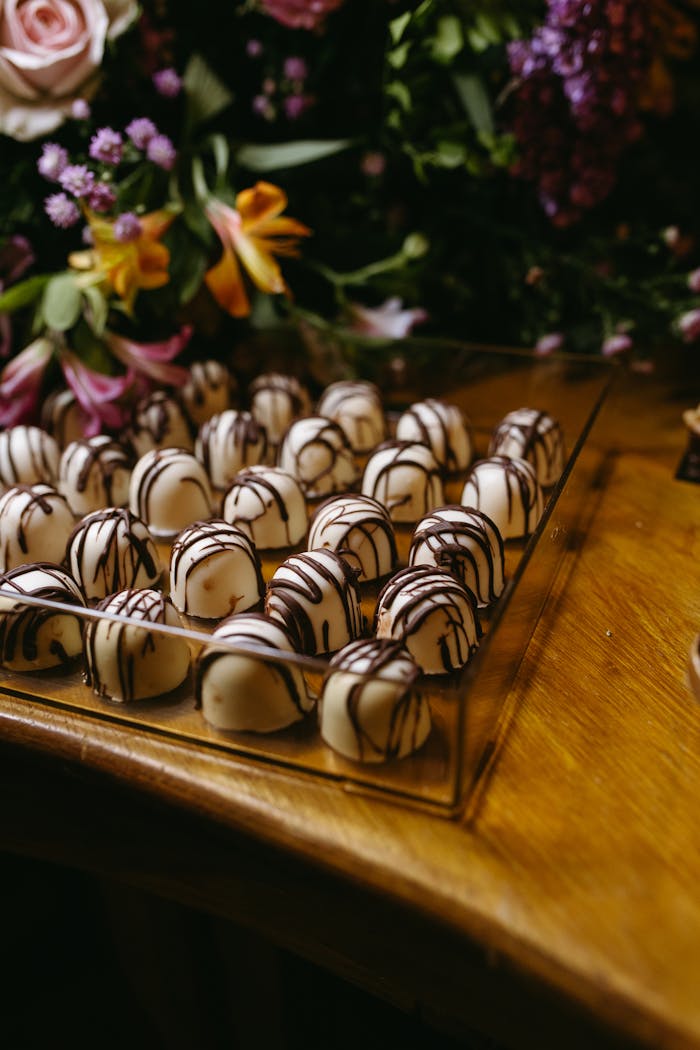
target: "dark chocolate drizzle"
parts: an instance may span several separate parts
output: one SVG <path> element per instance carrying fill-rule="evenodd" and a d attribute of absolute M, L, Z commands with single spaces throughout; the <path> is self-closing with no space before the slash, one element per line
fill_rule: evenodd
<path fill-rule="evenodd" d="M 525 518 L 524 534 L 529 535 L 535 528 L 539 519 L 537 500 L 539 485 L 534 475 L 529 476 L 523 465 L 525 461 L 503 456 L 493 456 L 485 460 L 477 461 L 467 476 L 465 483 L 473 485 L 476 495 L 477 505 L 481 499 L 481 488 L 479 474 L 481 465 L 487 463 L 496 464 L 502 468 L 507 497 L 508 513 L 509 522 L 513 520 L 513 482 L 520 496 L 520 502 Z"/>
<path fill-rule="evenodd" d="M 60 483 L 65 487 L 73 484 L 77 492 L 84 493 L 94 470 L 98 473 L 103 496 L 102 505 L 114 506 L 113 492 L 115 475 L 118 471 L 127 472 L 132 468 L 134 460 L 132 454 L 117 441 L 105 436 L 98 436 L 73 442 L 66 448 L 61 458 L 59 472 Z M 80 465 L 77 477 L 73 478 L 73 463 L 77 459 Z"/>
<path fill-rule="evenodd" d="M 213 416 L 200 427 L 196 444 L 196 453 L 210 477 L 223 473 L 229 483 L 233 476 L 243 467 L 262 462 L 266 456 L 268 446 L 266 428 L 253 417 L 250 413 L 231 409 Z"/>
<path fill-rule="evenodd" d="M 85 594 L 100 582 L 100 596 L 104 597 L 125 589 L 136 587 L 142 572 L 149 583 L 156 583 L 162 572 L 153 540 L 144 521 L 127 509 L 112 507 L 86 515 L 74 528 L 68 541 L 66 551 L 66 560 Z M 99 545 L 99 553 L 91 580 L 85 579 L 88 544 L 92 542 Z"/>
<path fill-rule="evenodd" d="M 7 565 L 10 558 L 11 538 L 16 538 L 21 551 L 26 555 L 28 551 L 27 529 L 30 521 L 37 509 L 46 516 L 53 514 L 54 508 L 53 504 L 57 501 L 65 506 L 69 510 L 67 500 L 52 486 L 39 483 L 33 486 L 27 485 L 17 485 L 7 490 L 0 502 L 0 537 L 8 533 L 3 552 L 3 564 Z M 17 519 L 17 506 L 22 508 Z"/>
<path fill-rule="evenodd" d="M 451 473 L 463 468 L 453 444 L 449 418 L 452 411 L 466 431 L 466 424 L 462 418 L 458 408 L 445 401 L 433 398 L 428 398 L 423 401 L 415 403 L 405 410 L 401 418 L 409 419 L 414 423 L 419 435 L 419 441 L 429 447 L 440 464 L 445 470 Z M 439 440 L 436 440 L 435 429 L 439 434 Z"/>
<path fill-rule="evenodd" d="M 191 613 L 187 599 L 188 591 L 188 582 L 193 571 L 206 560 L 227 551 L 232 552 L 240 552 L 255 570 L 258 602 L 262 599 L 265 588 L 260 562 L 253 541 L 241 530 L 221 519 L 194 522 L 180 533 L 172 543 L 170 562 L 170 573 L 173 586 L 180 581 L 183 560 L 197 544 L 201 547 L 198 559 L 190 563 L 184 574 L 185 613 Z M 225 570 L 233 575 L 234 570 L 230 567 Z"/>
<path fill-rule="evenodd" d="M 478 598 L 488 603 L 495 601 L 499 596 L 495 589 L 495 570 L 498 561 L 502 578 L 504 570 L 504 546 L 500 531 L 494 522 L 485 514 L 477 509 L 449 504 L 437 509 L 427 516 L 428 525 L 414 534 L 409 552 L 409 564 L 413 565 L 417 553 L 424 545 L 429 549 L 437 566 L 447 569 L 464 584 L 468 586 L 467 575 L 467 565 L 471 570 L 471 575 L 477 582 Z M 477 551 L 487 564 L 487 580 L 483 581 Z M 440 516 L 443 511 L 459 512 L 459 520 Z"/>
<path fill-rule="evenodd" d="M 378 741 L 372 738 L 362 723 L 361 706 L 368 687 L 375 689 L 375 684 L 370 677 L 360 677 L 349 687 L 346 702 L 347 715 L 355 734 L 360 761 L 364 760 L 368 753 L 389 760 L 398 756 L 407 725 L 411 733 L 410 752 L 416 749 L 421 710 L 426 701 L 415 685 L 421 671 L 401 641 L 379 638 L 358 640 L 348 645 L 332 657 L 324 681 L 324 691 L 335 672 L 347 672 L 370 676 L 380 675 L 391 665 L 400 662 L 405 671 L 402 680 L 393 678 L 387 681 L 387 690 L 394 691 L 389 730 L 385 741 Z"/>
<path fill-rule="evenodd" d="M 395 567 L 398 556 L 393 526 L 385 506 L 371 496 L 351 495 L 332 497 L 322 502 L 316 509 L 311 518 L 308 532 L 310 549 L 326 546 L 342 554 L 343 550 L 354 551 L 351 534 L 358 533 L 367 540 L 373 553 L 374 571 L 364 571 L 366 579 L 375 579 L 381 574 L 380 551 L 375 536 L 378 531 L 387 539 L 390 553 L 390 570 Z M 342 530 L 332 546 L 326 540 L 325 531 L 338 527 Z"/>
<path fill-rule="evenodd" d="M 207 479 L 196 475 L 204 469 L 192 453 L 185 449 L 177 448 L 155 449 L 148 453 L 150 459 L 145 470 L 139 480 L 137 490 L 132 496 L 132 506 L 136 504 L 136 512 L 149 526 L 153 518 L 151 502 L 157 484 L 173 465 L 183 462 L 196 468 L 198 472 L 178 478 L 177 487 L 173 487 L 172 500 L 182 499 L 181 486 L 188 484 L 194 486 L 202 500 L 202 504 L 209 512 L 211 500 Z"/>
<path fill-rule="evenodd" d="M 56 564 L 45 562 L 37 562 L 28 566 L 22 565 L 0 575 L 0 588 L 17 592 L 18 601 L 9 608 L 0 609 L 0 659 L 3 665 L 11 666 L 19 651 L 26 662 L 35 662 L 39 656 L 38 636 L 42 627 L 54 617 L 67 617 L 71 614 L 37 606 L 22 605 L 21 595 L 28 595 L 46 601 L 54 601 L 78 607 L 84 607 L 77 585 L 66 571 Z M 59 643 L 51 643 L 48 650 L 57 657 L 60 665 L 66 665 L 73 659 Z M 40 570 L 47 582 L 28 587 L 22 578 Z M 83 621 L 76 614 L 75 618 L 82 633 Z M 11 600 L 3 597 L 2 603 Z"/>
<path fill-rule="evenodd" d="M 342 426 L 350 423 L 359 433 L 367 436 L 358 446 L 355 442 L 355 447 L 360 451 L 366 451 L 377 443 L 376 431 L 377 411 L 382 422 L 382 434 L 379 441 L 385 436 L 386 425 L 383 416 L 383 410 L 380 392 L 375 384 L 362 380 L 339 380 L 325 389 L 316 405 L 318 414 L 332 419 Z M 348 406 L 351 399 L 364 398 L 367 405 L 366 411 L 358 411 L 357 402 L 351 412 Z M 370 443 L 366 444 L 368 438 Z"/>
<path fill-rule="evenodd" d="M 285 527 L 287 545 L 291 545 L 292 541 L 289 528 L 290 516 L 286 501 L 272 480 L 274 476 L 271 470 L 270 474 L 244 469 L 238 473 L 223 497 L 222 506 L 226 508 L 227 519 L 231 518 L 231 524 L 237 525 L 243 523 L 252 528 L 255 522 L 264 517 L 268 509 L 272 504 L 276 505 L 280 520 Z M 239 498 L 244 491 L 253 493 L 259 502 L 259 511 L 245 517 L 235 512 Z"/>
<path fill-rule="evenodd" d="M 376 633 L 381 613 L 385 611 L 393 617 L 393 629 L 404 642 L 417 634 L 438 607 L 447 617 L 451 634 L 456 646 L 457 660 L 452 662 L 447 637 L 443 637 L 441 647 L 441 659 L 444 671 L 448 672 L 463 666 L 478 646 L 478 640 L 482 634 L 476 597 L 472 591 L 447 571 L 429 566 L 407 566 L 390 578 L 379 593 L 375 610 L 373 628 Z M 477 643 L 469 643 L 464 613 L 465 605 L 473 618 Z M 405 594 L 408 589 L 410 596 L 399 610 L 394 611 L 393 606 L 398 597 Z M 438 604 L 433 599 L 438 594 L 447 600 Z"/>
<path fill-rule="evenodd" d="M 357 470 L 353 451 L 347 436 L 340 425 L 333 420 L 320 416 L 313 416 L 292 422 L 282 438 L 277 463 L 296 477 L 302 488 L 309 497 L 336 492 L 347 487 L 345 479 L 338 483 L 335 475 L 338 461 L 342 459 L 352 468 L 352 482 L 357 479 Z M 301 456 L 312 446 L 319 446 L 328 452 L 328 456 L 323 458 L 327 465 L 310 477 L 304 475 L 301 466 Z M 309 436 L 296 447 L 298 431 L 302 427 L 306 429 Z M 291 465 L 284 464 L 287 456 L 291 458 Z M 321 492 L 318 487 L 322 481 Z"/>
<path fill-rule="evenodd" d="M 328 652 L 330 623 L 327 617 L 323 617 L 324 603 L 328 590 L 335 591 L 344 614 L 347 641 L 360 637 L 365 625 L 360 603 L 361 599 L 358 581 L 359 570 L 349 565 L 342 557 L 327 548 L 289 556 L 268 582 L 265 603 L 265 612 L 287 625 L 295 650 L 311 655 Z M 279 574 L 282 567 L 291 575 L 291 579 L 284 578 Z M 318 617 L 314 617 L 314 611 L 318 611 Z"/>
<path fill-rule="evenodd" d="M 513 441 L 520 450 L 519 457 L 529 461 L 537 470 L 538 450 L 545 463 L 547 478 L 551 475 L 563 454 L 563 436 L 560 424 L 545 412 L 526 408 L 522 408 L 507 414 L 504 418 L 493 430 L 489 447 L 490 455 L 499 455 L 506 442 Z M 520 420 L 516 417 L 522 414 L 527 418 Z"/>
<path fill-rule="evenodd" d="M 48 433 L 38 427 L 19 424 L 0 432 L 0 482 L 7 487 L 19 484 L 34 484 L 38 482 L 55 483 L 58 465 L 59 451 L 56 442 Z M 20 452 L 27 454 L 28 466 L 22 468 Z"/>
<path fill-rule="evenodd" d="M 293 639 L 287 625 L 260 612 L 246 612 L 230 617 L 219 625 L 217 632 L 222 638 L 246 647 L 254 648 L 262 643 L 268 647 L 285 651 L 269 638 L 263 628 L 271 623 L 282 632 L 289 643 L 290 649 L 294 651 Z M 261 663 L 281 680 L 291 702 L 301 715 L 305 715 L 311 706 L 306 697 L 302 695 L 299 687 L 303 682 L 303 677 L 298 670 L 282 662 L 266 660 L 262 654 L 259 658 Z M 220 660 L 235 654 L 225 648 L 215 649 L 216 637 L 212 636 L 212 642 L 202 650 L 195 665 L 194 675 L 195 708 L 202 709 L 202 694 L 208 672 Z M 238 691 L 239 684 L 233 679 L 230 684 L 232 695 Z M 245 629 L 236 623 L 238 616 L 246 618 Z M 257 659 L 250 654 L 245 654 L 248 659 Z M 229 631 L 225 630 L 229 623 L 233 629 Z M 260 624 L 260 630 L 255 630 L 256 624 Z"/>
<path fill-rule="evenodd" d="M 442 497 L 443 487 L 442 471 L 429 446 L 427 450 L 433 460 L 434 466 L 428 465 L 417 456 L 410 453 L 416 450 L 426 451 L 426 444 L 414 441 L 390 440 L 380 444 L 365 467 L 362 486 L 364 490 L 369 487 L 368 480 L 376 470 L 376 475 L 371 484 L 371 492 L 364 492 L 388 508 L 390 513 L 395 508 L 417 501 L 420 494 L 420 505 L 416 509 L 417 515 L 422 516 L 432 510 L 435 505 L 434 495 L 436 487 Z M 395 468 L 411 466 L 422 479 L 422 489 L 418 490 L 418 485 L 403 494 L 389 500 L 390 477 Z M 393 450 L 393 454 L 377 471 L 373 456 L 384 450 Z M 383 492 L 388 499 L 380 499 Z"/>

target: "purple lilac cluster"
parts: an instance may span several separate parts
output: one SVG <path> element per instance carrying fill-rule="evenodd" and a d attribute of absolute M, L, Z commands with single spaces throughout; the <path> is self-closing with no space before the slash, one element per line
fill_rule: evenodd
<path fill-rule="evenodd" d="M 147 117 L 133 119 L 126 127 L 123 134 L 110 127 L 103 127 L 97 130 L 90 141 L 89 157 L 103 167 L 100 173 L 96 173 L 86 164 L 73 164 L 63 146 L 51 142 L 44 144 L 37 166 L 39 173 L 48 181 L 57 183 L 63 192 L 57 192 L 44 199 L 45 211 L 53 224 L 60 228 L 70 228 L 78 223 L 81 216 L 80 203 L 93 212 L 104 214 L 112 211 L 117 201 L 117 193 L 113 181 L 113 171 L 125 160 L 139 160 L 142 153 L 149 162 L 167 171 L 171 171 L 177 158 L 176 150 L 170 138 L 159 132 L 155 124 Z M 134 214 L 127 212 L 117 217 L 114 227 L 116 240 L 127 242 L 139 237 L 140 225 Z"/>
<path fill-rule="evenodd" d="M 306 89 L 306 82 L 309 75 L 309 70 L 304 57 L 291 55 L 284 59 L 280 77 L 266 75 L 262 80 L 260 90 L 252 100 L 253 113 L 269 122 L 274 121 L 281 111 L 289 121 L 296 121 L 310 108 L 315 104 L 315 98 Z M 246 52 L 250 59 L 260 59 L 265 51 L 260 41 L 252 39 L 247 42 Z"/>
<path fill-rule="evenodd" d="M 638 106 L 638 93 L 649 67 L 651 55 L 651 33 L 645 6 L 633 0 L 548 0 L 546 19 L 529 40 L 513 41 L 508 48 L 510 68 L 514 78 L 511 126 L 519 145 L 520 154 L 512 173 L 536 183 L 543 208 L 555 226 L 569 226 L 579 220 L 585 211 L 605 200 L 615 185 L 620 157 L 625 148 L 642 134 Z"/>

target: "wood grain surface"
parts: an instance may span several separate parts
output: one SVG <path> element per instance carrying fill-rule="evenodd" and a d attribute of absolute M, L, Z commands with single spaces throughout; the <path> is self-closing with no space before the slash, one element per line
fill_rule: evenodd
<path fill-rule="evenodd" d="M 596 1046 L 624 1044 L 700 1049 L 700 818 L 700 707 L 687 685 L 686 668 L 689 643 L 700 628 L 699 553 L 700 487 L 673 478 L 687 440 L 680 413 L 700 400 L 696 378 L 662 372 L 652 377 L 626 376 L 606 405 L 591 441 L 591 454 L 607 453 L 579 533 L 571 544 L 512 688 L 512 713 L 488 782 L 469 821 L 448 820 L 342 791 L 337 786 L 254 763 L 6 696 L 0 697 L 0 733 L 12 757 L 1 767 L 6 796 L 17 800 L 2 832 L 2 847 L 121 877 L 249 926 L 397 1001 L 419 1002 L 425 1014 L 472 1023 L 516 1046 Z M 117 821 L 114 836 L 93 819 L 97 799 Z"/>

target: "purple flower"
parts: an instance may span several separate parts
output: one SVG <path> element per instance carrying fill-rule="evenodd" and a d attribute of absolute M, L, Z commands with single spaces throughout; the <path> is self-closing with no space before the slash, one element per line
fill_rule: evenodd
<path fill-rule="evenodd" d="M 603 356 L 608 357 L 615 356 L 619 354 L 629 352 L 633 346 L 633 342 L 630 336 L 625 333 L 617 333 L 605 339 L 602 345 L 601 350 Z"/>
<path fill-rule="evenodd" d="M 263 46 L 260 40 L 252 38 L 246 43 L 246 54 L 251 58 L 257 58 L 263 53 Z"/>
<path fill-rule="evenodd" d="M 29 241 L 21 235 L 13 235 L 6 240 L 0 248 L 0 293 L 6 287 L 16 282 L 30 265 L 36 260 Z M 0 312 L 0 357 L 7 357 L 10 352 L 12 344 L 12 328 L 9 314 Z"/>
<path fill-rule="evenodd" d="M 142 225 L 136 214 L 132 212 L 124 212 L 117 217 L 114 224 L 113 230 L 115 238 L 119 243 L 128 243 L 138 239 L 142 232 Z"/>
<path fill-rule="evenodd" d="M 155 125 L 148 117 L 134 118 L 126 127 L 125 130 L 131 141 L 137 149 L 145 150 L 152 138 L 157 135 L 157 129 Z"/>
<path fill-rule="evenodd" d="M 363 155 L 360 165 L 362 173 L 371 177 L 376 177 L 382 175 L 386 168 L 386 158 L 383 153 L 376 151 L 369 151 Z"/>
<path fill-rule="evenodd" d="M 116 199 L 116 194 L 112 186 L 104 182 L 97 182 L 88 196 L 88 202 L 91 209 L 96 212 L 101 213 L 106 213 L 114 206 Z"/>
<path fill-rule="evenodd" d="M 537 355 L 544 356 L 557 352 L 561 349 L 564 343 L 564 335 L 560 332 L 550 332 L 539 337 L 535 346 L 535 352 Z"/>
<path fill-rule="evenodd" d="M 263 94 L 258 94 L 252 99 L 251 106 L 253 113 L 267 120 L 274 120 L 275 112 L 274 107 L 267 96 Z"/>
<path fill-rule="evenodd" d="M 304 58 L 297 56 L 290 56 L 284 60 L 283 69 L 284 75 L 288 80 L 297 81 L 304 81 L 308 75 L 308 68 Z"/>
<path fill-rule="evenodd" d="M 681 315 L 677 322 L 679 331 L 684 342 L 689 343 L 696 341 L 700 336 L 700 308 L 695 308 Z"/>
<path fill-rule="evenodd" d="M 157 92 L 164 97 L 173 98 L 177 96 L 182 89 L 182 79 L 173 68 L 166 68 L 153 73 L 153 82 Z"/>
<path fill-rule="evenodd" d="M 58 180 L 63 189 L 74 196 L 79 198 L 87 196 L 91 191 L 95 182 L 95 177 L 93 172 L 88 169 L 86 165 L 68 165 L 63 170 L 60 175 Z"/>
<path fill-rule="evenodd" d="M 110 127 L 103 127 L 98 130 L 91 139 L 89 150 L 90 157 L 105 164 L 117 165 L 121 162 L 123 151 L 123 143 L 121 134 Z"/>
<path fill-rule="evenodd" d="M 53 224 L 57 227 L 65 229 L 74 226 L 78 221 L 80 217 L 80 212 L 75 202 L 69 199 L 65 193 L 56 193 L 46 198 L 44 204 L 46 213 Z"/>
<path fill-rule="evenodd" d="M 146 155 L 150 161 L 167 171 L 172 170 L 177 156 L 175 148 L 169 137 L 159 134 L 152 137 L 149 141 L 146 148 Z"/>
<path fill-rule="evenodd" d="M 82 98 L 76 98 L 72 104 L 71 109 L 71 114 L 74 119 L 83 121 L 89 119 L 91 112 L 91 108 L 88 102 Z"/>
<path fill-rule="evenodd" d="M 42 154 L 37 163 L 37 167 L 40 174 L 49 181 L 57 182 L 59 177 L 66 167 L 68 163 L 68 155 L 66 149 L 55 143 L 46 143 L 43 147 Z"/>
<path fill-rule="evenodd" d="M 314 102 L 313 95 L 293 94 L 285 98 L 283 104 L 285 113 L 288 119 L 293 120 L 298 119 Z"/>

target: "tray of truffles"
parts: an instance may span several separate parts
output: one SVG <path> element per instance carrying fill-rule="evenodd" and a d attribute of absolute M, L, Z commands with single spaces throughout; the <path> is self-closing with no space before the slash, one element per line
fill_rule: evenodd
<path fill-rule="evenodd" d="M 339 379 L 323 387 L 299 372 L 270 370 L 243 379 L 219 360 L 194 363 L 185 387 L 153 392 L 136 405 L 127 431 L 85 437 L 80 408 L 68 390 L 55 391 L 46 401 L 40 425 L 17 425 L 0 433 L 0 685 L 14 696 L 163 734 L 247 759 L 330 779 L 349 790 L 377 792 L 451 813 L 457 812 L 491 755 L 506 694 L 566 545 L 567 519 L 555 517 L 611 374 L 600 362 L 542 360 L 523 354 L 494 351 L 469 355 L 459 382 L 448 393 L 439 388 L 439 368 L 422 389 L 386 392 L 369 379 Z"/>

